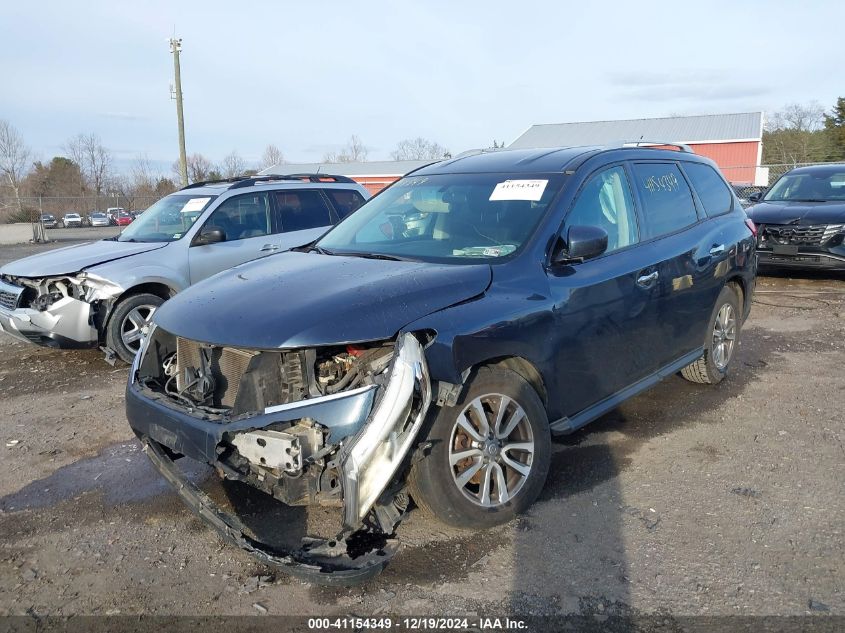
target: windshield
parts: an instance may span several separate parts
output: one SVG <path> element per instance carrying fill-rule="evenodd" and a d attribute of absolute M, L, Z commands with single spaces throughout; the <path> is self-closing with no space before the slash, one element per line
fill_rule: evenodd
<path fill-rule="evenodd" d="M 150 207 L 120 234 L 117 241 L 156 242 L 165 242 L 178 240 L 187 232 L 215 196 L 201 196 L 186 194 L 172 194 L 161 199 Z"/>
<path fill-rule="evenodd" d="M 765 201 L 845 201 L 845 166 L 841 172 L 824 171 L 787 174 L 777 181 L 764 198 Z"/>
<path fill-rule="evenodd" d="M 429 176 L 410 176 L 402 179 L 355 211 L 320 240 L 316 246 L 332 254 L 361 254 L 446 263 L 465 262 L 470 259 L 488 261 L 504 258 L 516 252 L 530 237 L 561 185 L 564 177 L 560 174 L 523 175 L 517 176 L 503 174 L 449 174 Z"/>

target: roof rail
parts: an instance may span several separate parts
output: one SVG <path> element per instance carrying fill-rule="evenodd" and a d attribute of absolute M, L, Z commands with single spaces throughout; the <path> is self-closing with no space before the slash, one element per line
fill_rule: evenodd
<path fill-rule="evenodd" d="M 182 190 L 201 187 L 213 184 L 231 183 L 235 183 L 243 180 L 251 178 L 250 176 L 238 176 L 230 178 L 201 181 L 195 182 L 185 186 L 180 190 Z"/>
<path fill-rule="evenodd" d="M 196 188 L 216 184 L 231 183 L 230 189 L 240 188 L 252 186 L 258 183 L 280 181 L 306 181 L 314 183 L 324 182 L 347 183 L 355 183 L 355 181 L 349 177 L 329 174 L 311 174 L 302 173 L 298 174 L 252 176 L 241 176 L 224 179 L 204 181 L 194 183 L 182 188 L 185 189 Z"/>
<path fill-rule="evenodd" d="M 448 159 L 440 159 L 443 160 L 453 160 L 466 157 L 487 153 L 496 152 L 506 148 L 476 148 L 464 151 Z"/>
<path fill-rule="evenodd" d="M 686 144 L 674 142 L 641 139 L 636 141 L 621 141 L 618 146 L 622 148 L 627 147 L 640 147 L 647 148 L 657 146 L 663 146 L 676 147 L 679 151 L 687 153 L 694 153 L 691 147 Z"/>

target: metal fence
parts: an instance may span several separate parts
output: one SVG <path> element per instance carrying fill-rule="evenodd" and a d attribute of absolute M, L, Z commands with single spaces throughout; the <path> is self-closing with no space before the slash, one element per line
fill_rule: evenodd
<path fill-rule="evenodd" d="M 136 196 L 130 197 L 124 196 L 104 195 L 98 197 L 94 196 L 76 197 L 20 197 L 6 196 L 0 197 L 0 223 L 19 222 L 37 222 L 41 214 L 52 214 L 58 221 L 66 213 L 78 213 L 85 218 L 93 212 L 98 211 L 104 211 L 109 208 L 118 207 L 131 211 L 144 210 L 158 200 L 157 196 Z"/>

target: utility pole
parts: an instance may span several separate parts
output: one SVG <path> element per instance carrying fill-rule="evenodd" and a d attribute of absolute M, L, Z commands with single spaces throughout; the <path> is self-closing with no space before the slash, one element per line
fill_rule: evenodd
<path fill-rule="evenodd" d="M 169 40 L 171 51 L 174 57 L 174 76 L 175 88 L 174 88 L 177 112 L 179 143 L 179 152 L 180 174 L 183 187 L 188 185 L 187 164 L 185 142 L 183 108 L 180 67 L 181 38 L 172 38 Z"/>

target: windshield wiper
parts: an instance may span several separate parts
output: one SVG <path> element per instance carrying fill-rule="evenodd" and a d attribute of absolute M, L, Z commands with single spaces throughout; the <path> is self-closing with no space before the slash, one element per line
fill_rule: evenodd
<path fill-rule="evenodd" d="M 812 199 L 793 199 L 793 201 L 802 202 L 826 202 L 829 200 L 823 199 L 816 199 L 810 198 Z"/>
<path fill-rule="evenodd" d="M 360 252 L 356 252 L 334 252 L 328 253 L 333 255 L 355 257 L 368 259 L 372 259 L 394 261 L 411 261 L 411 260 L 397 256 L 378 253 Z"/>

